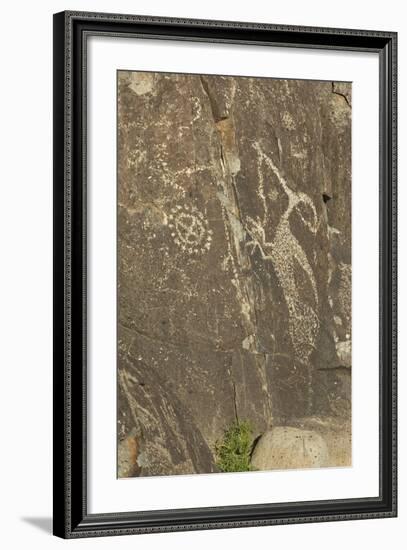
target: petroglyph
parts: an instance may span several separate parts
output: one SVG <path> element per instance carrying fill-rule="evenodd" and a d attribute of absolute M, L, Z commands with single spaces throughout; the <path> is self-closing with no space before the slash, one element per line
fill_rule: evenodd
<path fill-rule="evenodd" d="M 295 209 L 304 225 L 313 235 L 318 230 L 316 209 L 312 201 L 304 192 L 295 192 L 291 189 L 275 164 L 263 151 L 257 142 L 254 146 L 259 156 L 259 161 L 265 163 L 273 172 L 288 198 L 288 205 L 279 222 L 274 237 L 271 241 L 267 241 L 264 228 L 260 222 L 248 216 L 248 232 L 252 240 L 245 245 L 252 248 L 252 252 L 257 248 L 260 252 L 263 260 L 270 260 L 273 264 L 287 304 L 289 316 L 289 327 L 292 343 L 298 359 L 306 364 L 314 347 L 320 324 L 316 311 L 318 304 L 318 296 L 314 274 L 305 252 L 291 230 L 289 218 L 291 214 Z M 298 267 L 305 272 L 312 287 L 314 298 L 314 304 L 305 303 L 301 298 L 295 279 L 295 271 Z M 311 220 L 305 218 L 304 208 L 311 213 Z"/>
<path fill-rule="evenodd" d="M 140 151 L 140 149 L 133 149 L 128 155 L 127 160 L 127 164 L 130 169 L 134 169 L 137 168 L 138 164 L 142 162 L 145 162 L 147 157 L 146 151 Z"/>
<path fill-rule="evenodd" d="M 207 252 L 211 246 L 213 231 L 208 228 L 207 221 L 201 212 L 194 206 L 185 205 L 183 206 L 178 205 L 171 209 L 171 213 L 168 217 L 169 221 L 168 225 L 175 244 L 183 251 L 189 254 L 197 254 Z"/>
<path fill-rule="evenodd" d="M 200 118 L 202 114 L 202 107 L 199 98 L 195 96 L 194 95 L 191 99 L 192 113 L 193 114 L 192 123 L 193 123 L 200 119 Z"/>

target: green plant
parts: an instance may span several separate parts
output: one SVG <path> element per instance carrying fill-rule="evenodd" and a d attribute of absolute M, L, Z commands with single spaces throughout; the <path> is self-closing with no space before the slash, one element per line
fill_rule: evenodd
<path fill-rule="evenodd" d="M 221 472 L 234 472 L 253 471 L 254 469 L 250 463 L 250 458 L 253 442 L 252 428 L 248 421 L 241 422 L 236 421 L 226 430 L 222 440 L 216 443 L 215 449 L 216 455 L 216 463 Z"/>

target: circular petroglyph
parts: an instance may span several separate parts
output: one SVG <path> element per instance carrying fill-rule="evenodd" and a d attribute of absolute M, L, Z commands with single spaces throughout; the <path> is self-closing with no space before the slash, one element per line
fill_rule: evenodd
<path fill-rule="evenodd" d="M 190 254 L 195 254 L 204 253 L 210 249 L 213 232 L 208 226 L 207 221 L 202 213 L 194 206 L 185 205 L 183 206 L 178 205 L 171 209 L 168 227 L 170 228 L 174 243 L 180 247 L 184 251 Z"/>

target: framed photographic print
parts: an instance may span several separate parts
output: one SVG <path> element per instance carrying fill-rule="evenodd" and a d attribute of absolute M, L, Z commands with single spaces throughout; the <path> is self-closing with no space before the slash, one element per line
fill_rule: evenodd
<path fill-rule="evenodd" d="M 386 517 L 396 516 L 396 33 L 73 12 L 54 15 L 54 534 L 66 538 Z"/>

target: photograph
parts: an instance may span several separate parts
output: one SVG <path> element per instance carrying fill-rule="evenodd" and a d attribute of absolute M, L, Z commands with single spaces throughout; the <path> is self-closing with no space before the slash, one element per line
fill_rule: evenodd
<path fill-rule="evenodd" d="M 407 418 L 407 379 L 397 366 L 407 363 L 407 294 L 400 285 L 407 277 L 407 221 L 402 212 L 407 185 L 398 185 L 398 173 L 407 175 L 407 156 L 397 152 L 407 146 L 407 109 L 400 106 L 398 82 L 407 82 L 407 41 L 405 7 L 401 0 L 329 3 L 323 0 L 276 2 L 253 1 L 79 0 L 68 6 L 64 0 L 14 1 L 3 6 L 1 111 L 2 153 L 1 235 L 2 393 L 1 541 L 5 550 L 60 550 L 65 543 L 73 550 L 227 550 L 301 550 L 398 550 L 406 537 L 407 475 L 398 475 L 407 459 L 407 430 L 399 429 L 399 419 Z"/>
<path fill-rule="evenodd" d="M 117 474 L 118 478 L 341 467 L 352 467 L 352 87 L 351 82 L 117 70 Z"/>

